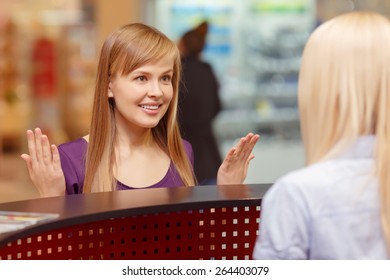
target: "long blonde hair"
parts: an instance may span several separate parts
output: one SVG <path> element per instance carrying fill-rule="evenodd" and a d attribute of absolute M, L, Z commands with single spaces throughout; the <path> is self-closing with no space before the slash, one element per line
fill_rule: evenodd
<path fill-rule="evenodd" d="M 375 171 L 379 178 L 381 201 L 381 215 L 383 231 L 390 251 L 390 101 L 390 23 L 388 19 L 378 14 L 366 12 L 352 12 L 335 17 L 317 28 L 310 37 L 306 45 L 303 53 L 299 78 L 298 100 L 301 117 L 301 131 L 304 144 L 307 164 L 312 164 L 325 159 L 333 157 L 358 137 L 362 135 L 375 135 Z"/>
<path fill-rule="evenodd" d="M 139 23 L 125 25 L 112 33 L 105 41 L 100 54 L 93 105 L 88 147 L 86 159 L 86 171 L 83 192 L 111 191 L 116 189 L 116 182 L 113 174 L 114 152 L 114 143 L 116 135 L 115 118 L 114 110 L 115 106 L 114 102 L 108 98 L 108 89 L 110 76 L 128 74 L 137 68 L 149 62 L 156 61 L 164 56 L 172 57 L 174 62 L 172 82 L 174 94 L 168 109 L 165 115 L 156 127 L 152 128 L 153 137 L 162 150 L 170 157 L 185 185 L 190 186 L 196 183 L 191 164 L 186 153 L 179 130 L 177 119 L 178 90 L 181 68 L 180 55 L 176 44 L 155 28 Z"/>

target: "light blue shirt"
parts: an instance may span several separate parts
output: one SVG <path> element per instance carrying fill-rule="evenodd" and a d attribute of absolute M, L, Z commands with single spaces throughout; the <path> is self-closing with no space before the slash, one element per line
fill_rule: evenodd
<path fill-rule="evenodd" d="M 388 258 L 385 239 L 382 233 L 380 218 L 379 184 L 373 170 L 373 152 L 375 136 L 366 136 L 358 139 L 350 149 L 335 159 L 324 161 L 290 173 L 278 180 L 267 192 L 262 202 L 259 235 L 256 242 L 253 255 L 253 259 L 384 259 Z"/>

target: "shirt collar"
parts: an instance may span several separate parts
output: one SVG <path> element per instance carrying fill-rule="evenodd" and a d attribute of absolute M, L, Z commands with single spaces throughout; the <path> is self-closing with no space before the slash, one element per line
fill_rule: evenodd
<path fill-rule="evenodd" d="M 361 136 L 357 138 L 353 143 L 348 146 L 346 150 L 339 155 L 340 158 L 372 158 L 374 154 L 375 140 L 376 139 L 375 135 L 367 135 L 365 136 Z"/>

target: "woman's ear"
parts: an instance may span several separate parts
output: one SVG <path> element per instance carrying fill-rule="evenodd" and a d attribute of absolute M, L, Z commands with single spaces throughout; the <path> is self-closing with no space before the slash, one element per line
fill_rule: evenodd
<path fill-rule="evenodd" d="M 112 90 L 112 84 L 110 81 L 108 88 L 108 96 L 109 98 L 113 98 L 114 96 Z"/>

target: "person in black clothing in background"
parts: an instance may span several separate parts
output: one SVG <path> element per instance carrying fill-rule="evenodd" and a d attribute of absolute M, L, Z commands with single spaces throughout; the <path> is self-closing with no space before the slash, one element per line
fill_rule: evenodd
<path fill-rule="evenodd" d="M 195 161 L 194 170 L 199 183 L 204 185 L 216 183 L 216 175 L 222 160 L 212 128 L 212 122 L 221 109 L 221 103 L 219 95 L 219 84 L 217 79 L 210 64 L 201 60 L 201 54 L 205 45 L 208 26 L 208 22 L 203 22 L 195 28 L 184 33 L 178 43 L 178 46 L 182 56 L 182 80 L 179 91 L 179 118 L 181 130 L 183 137 L 191 143 L 193 148 Z"/>

